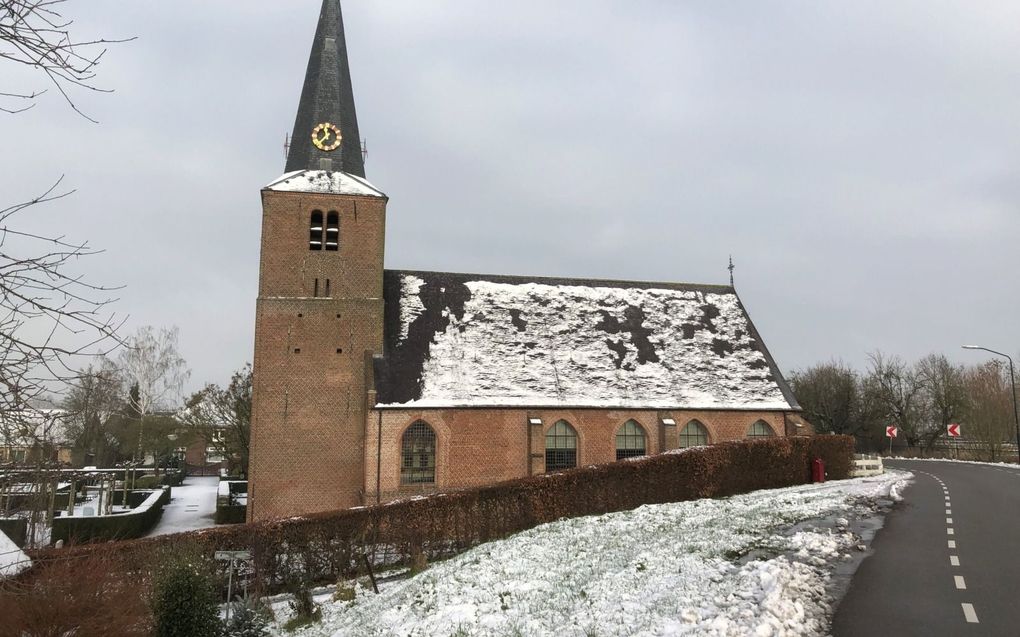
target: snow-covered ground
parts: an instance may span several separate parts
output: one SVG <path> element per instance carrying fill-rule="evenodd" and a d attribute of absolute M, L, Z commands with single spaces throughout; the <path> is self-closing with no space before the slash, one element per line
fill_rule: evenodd
<path fill-rule="evenodd" d="M 875 516 L 877 500 L 896 500 L 912 474 L 893 471 L 881 476 L 753 493 L 731 498 L 646 506 L 632 511 L 554 522 L 474 549 L 430 568 L 417 576 L 385 585 L 378 596 L 359 587 L 355 601 L 323 603 L 323 622 L 291 633 L 306 637 L 476 635 L 564 636 L 671 635 L 766 636 L 827 634 L 832 602 L 830 585 L 834 568 L 860 549 L 861 539 L 849 529 L 853 519 Z M 286 613 L 277 612 L 281 625 Z"/>
<path fill-rule="evenodd" d="M 999 467 L 1003 467 L 1020 468 L 1016 462 L 995 462 L 977 461 L 943 458 L 925 458 L 907 457 L 892 456 L 883 458 L 886 460 L 897 460 L 914 461 L 937 462 L 943 462 L 984 465 Z"/>
<path fill-rule="evenodd" d="M 216 525 L 214 520 L 219 479 L 215 477 L 186 477 L 182 486 L 172 487 L 171 502 L 164 507 L 161 519 L 148 536 L 163 535 L 206 528 Z"/>
<path fill-rule="evenodd" d="M 27 555 L 4 533 L 0 530 L 0 579 L 15 575 L 31 566 L 31 562 Z"/>

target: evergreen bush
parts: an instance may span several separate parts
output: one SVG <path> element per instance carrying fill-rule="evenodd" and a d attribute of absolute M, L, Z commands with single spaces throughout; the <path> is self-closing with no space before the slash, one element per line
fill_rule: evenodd
<path fill-rule="evenodd" d="M 266 637 L 270 635 L 269 631 L 270 615 L 271 611 L 257 600 L 246 600 L 240 605 L 236 605 L 232 611 L 232 615 L 223 632 L 223 637 Z"/>
<path fill-rule="evenodd" d="M 196 550 L 180 550 L 173 552 L 164 552 L 153 575 L 151 602 L 155 629 L 154 634 L 158 637 L 219 637 L 221 630 L 216 582 L 212 565 Z"/>

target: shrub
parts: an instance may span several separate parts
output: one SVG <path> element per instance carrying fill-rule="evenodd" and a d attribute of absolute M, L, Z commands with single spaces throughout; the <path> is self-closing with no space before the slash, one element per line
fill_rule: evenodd
<path fill-rule="evenodd" d="M 269 625 L 271 617 L 271 611 L 259 601 L 253 598 L 233 607 L 231 618 L 223 630 L 223 637 L 265 637 L 269 635 Z"/>
<path fill-rule="evenodd" d="M 154 489 L 163 485 L 163 476 L 147 475 L 146 476 L 142 476 L 135 479 L 133 485 L 134 489 L 142 490 L 145 489 Z"/>
<path fill-rule="evenodd" d="M 180 470 L 176 470 L 174 471 L 169 471 L 162 476 L 162 484 L 166 486 L 182 486 L 185 476 L 184 472 Z"/>
<path fill-rule="evenodd" d="M 289 586 L 292 598 L 289 604 L 294 616 L 284 624 L 284 629 L 290 631 L 308 625 L 321 619 L 321 611 L 313 599 L 309 581 L 301 576 L 293 578 Z"/>
<path fill-rule="evenodd" d="M 157 563 L 152 582 L 151 604 L 155 627 L 154 633 L 159 637 L 217 637 L 220 632 L 217 586 L 212 565 L 195 549 L 177 552 L 164 551 Z"/>
<path fill-rule="evenodd" d="M 36 559 L 34 568 L 14 580 L 0 581 L 0 636 L 60 637 L 72 635 L 76 637 L 146 637 L 151 634 L 151 618 L 138 581 L 111 552 L 91 552 L 70 558 Z"/>

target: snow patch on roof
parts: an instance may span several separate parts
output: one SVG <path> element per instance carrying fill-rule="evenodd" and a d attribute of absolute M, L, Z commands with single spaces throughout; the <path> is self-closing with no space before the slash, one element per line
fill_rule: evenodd
<path fill-rule="evenodd" d="M 400 340 L 406 340 L 408 336 L 408 330 L 411 323 L 421 314 L 425 311 L 425 307 L 420 298 L 419 294 L 420 290 L 425 284 L 424 280 L 415 276 L 404 276 L 401 282 L 401 303 L 400 307 L 401 315 L 401 331 Z"/>
<path fill-rule="evenodd" d="M 735 293 L 712 293 L 696 286 L 668 288 L 561 284 L 453 279 L 471 275 L 451 275 L 426 281 L 415 274 L 401 273 L 399 339 L 394 348 L 400 361 L 400 349 L 423 351 L 419 389 L 415 396 L 379 396 L 383 407 L 428 408 L 470 406 L 625 407 L 657 409 L 791 409 Z M 412 367 L 402 360 L 393 374 L 410 373 Z M 423 342 L 408 343 L 409 334 Z"/>
<path fill-rule="evenodd" d="M 357 176 L 342 172 L 337 172 L 306 170 L 301 170 L 285 174 L 265 187 L 266 190 L 289 192 L 297 192 L 356 195 L 375 197 L 385 197 L 387 196 L 365 179 Z"/>

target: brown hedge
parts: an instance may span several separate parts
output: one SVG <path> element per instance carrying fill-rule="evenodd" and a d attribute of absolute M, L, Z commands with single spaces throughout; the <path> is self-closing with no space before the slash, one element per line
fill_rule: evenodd
<path fill-rule="evenodd" d="M 378 566 L 405 562 L 422 554 L 430 559 L 450 556 L 478 544 L 559 519 L 632 509 L 642 505 L 733 495 L 761 489 L 786 487 L 810 482 L 812 459 L 825 460 L 829 480 L 849 477 L 854 444 L 852 438 L 843 436 L 817 436 L 726 443 L 634 460 L 595 466 L 381 505 L 281 520 L 219 528 L 155 538 L 42 553 L 41 557 L 72 559 L 81 552 L 112 551 L 128 571 L 137 573 L 151 570 L 150 560 L 159 548 L 183 544 L 196 545 L 201 550 L 249 550 L 253 552 L 256 583 L 262 591 L 279 590 L 296 579 L 324 582 L 362 574 L 366 558 Z"/>

